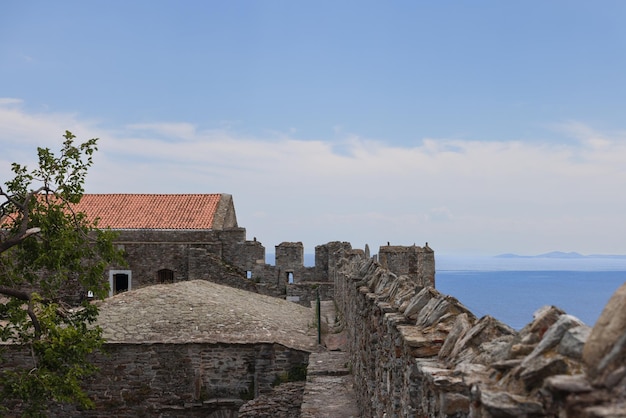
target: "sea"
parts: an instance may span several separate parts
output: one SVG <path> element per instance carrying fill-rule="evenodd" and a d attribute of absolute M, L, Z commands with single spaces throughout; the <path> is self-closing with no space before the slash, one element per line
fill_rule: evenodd
<path fill-rule="evenodd" d="M 534 312 L 546 305 L 557 306 L 590 326 L 594 325 L 611 296 L 626 280 L 626 258 L 542 258 L 528 257 L 510 258 L 467 256 L 436 256 L 436 288 L 441 292 L 455 297 L 478 317 L 490 315 L 518 330 L 532 321 Z"/>
<path fill-rule="evenodd" d="M 478 317 L 490 315 L 515 329 L 519 330 L 532 321 L 534 312 L 547 305 L 557 306 L 569 314 L 575 316 L 590 326 L 594 325 L 611 296 L 626 280 L 626 256 L 586 257 L 567 258 L 539 257 L 457 256 L 435 254 L 436 274 L 436 288 L 441 292 L 455 297 Z M 314 266 L 315 254 L 304 254 L 305 266 Z"/>

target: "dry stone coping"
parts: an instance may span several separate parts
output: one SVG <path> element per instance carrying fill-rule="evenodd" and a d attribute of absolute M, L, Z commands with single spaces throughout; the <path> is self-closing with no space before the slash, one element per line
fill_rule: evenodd
<path fill-rule="evenodd" d="M 231 344 L 276 343 L 292 348 L 311 352 L 317 348 L 313 309 L 280 299 L 201 280 L 170 284 L 154 285 L 119 294 L 98 302 L 100 313 L 97 323 L 103 328 L 103 335 L 108 343 L 227 343 Z"/>

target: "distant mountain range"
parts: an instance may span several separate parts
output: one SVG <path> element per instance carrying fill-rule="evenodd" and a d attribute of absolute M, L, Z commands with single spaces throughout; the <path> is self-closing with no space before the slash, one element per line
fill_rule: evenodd
<path fill-rule="evenodd" d="M 579 253 L 575 252 L 566 252 L 554 251 L 538 255 L 530 256 L 520 255 L 508 253 L 495 256 L 497 258 L 544 258 L 573 259 L 596 258 L 626 259 L 626 255 L 609 255 L 603 254 L 583 255 Z"/>

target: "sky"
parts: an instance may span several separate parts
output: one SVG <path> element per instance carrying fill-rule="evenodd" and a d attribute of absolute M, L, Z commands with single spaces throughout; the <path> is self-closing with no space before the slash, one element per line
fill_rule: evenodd
<path fill-rule="evenodd" d="M 175 1 L 155 0 L 31 1 L 3 0 L 0 10 L 0 184 L 11 178 L 11 161 L 34 166 L 37 146 L 59 151 L 65 130 L 73 131 L 79 141 L 99 137 L 99 147 L 85 184 L 87 193 L 232 193 L 240 226 L 263 243 L 270 254 L 281 241 L 303 241 L 307 254 L 328 241 L 348 241 L 356 248 L 398 245 L 428 244 L 437 254 L 490 255 L 513 253 L 532 255 L 555 250 L 595 254 L 626 254 L 626 1 L 529 0 L 525 1 Z"/>

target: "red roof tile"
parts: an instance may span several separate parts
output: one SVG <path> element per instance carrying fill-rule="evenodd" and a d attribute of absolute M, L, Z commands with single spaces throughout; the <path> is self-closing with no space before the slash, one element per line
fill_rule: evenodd
<path fill-rule="evenodd" d="M 74 208 L 78 211 L 85 212 L 90 219 L 99 218 L 98 226 L 116 229 L 212 229 L 221 194 L 84 194 L 79 204 Z"/>

